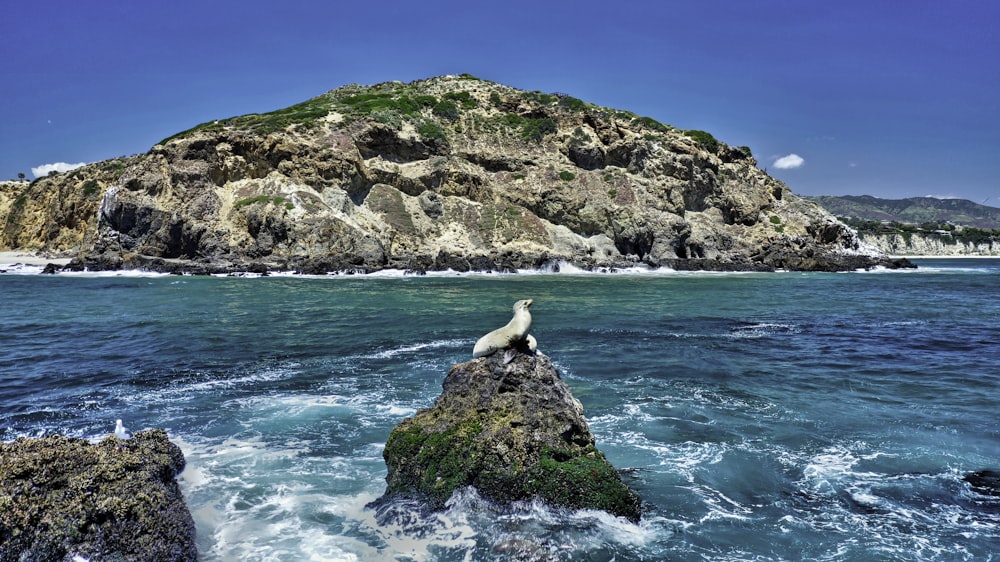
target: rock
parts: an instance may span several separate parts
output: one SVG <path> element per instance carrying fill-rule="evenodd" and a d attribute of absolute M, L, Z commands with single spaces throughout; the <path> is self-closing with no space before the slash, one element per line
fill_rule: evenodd
<path fill-rule="evenodd" d="M 63 252 L 79 257 L 73 266 L 92 270 L 129 268 L 189 273 L 228 272 L 243 264 L 266 263 L 268 270 L 372 272 L 384 269 L 505 271 L 565 262 L 587 270 L 706 260 L 678 268 L 839 270 L 885 264 L 887 255 L 860 243 L 856 234 L 815 203 L 801 199 L 759 167 L 747 148 L 732 148 L 699 131 L 683 131 L 631 113 L 467 77 L 443 76 L 414 82 L 342 87 L 283 110 L 205 123 L 161 142 L 145 154 L 99 162 L 29 182 L 0 182 L 0 249 Z"/>
<path fill-rule="evenodd" d="M 971 472 L 965 475 L 963 480 L 967 482 L 973 490 L 980 494 L 995 497 L 1000 497 L 1000 470 L 995 470 L 988 469 Z"/>
<path fill-rule="evenodd" d="M 127 442 L 110 435 L 95 445 L 83 440 L 56 435 L 35 439 L 21 438 L 9 443 L 0 443 L 0 560 L 67 560 L 76 555 L 93 560 L 182 561 L 197 560 L 194 523 L 175 478 L 185 464 L 180 448 L 169 441 L 165 430 L 138 431 Z"/>
<path fill-rule="evenodd" d="M 404 420 L 391 432 L 383 454 L 388 468 L 386 493 L 374 506 L 396 497 L 418 499 L 432 509 L 442 509 L 454 490 L 473 485 L 483 497 L 502 503 L 539 498 L 551 504 L 576 509 L 597 509 L 638 522 L 640 518 L 640 498 L 623 483 L 618 472 L 597 448 L 580 404 L 572 394 L 547 356 L 521 349 L 508 364 L 502 353 L 455 365 L 444 380 L 443 391 L 432 408 L 419 410 L 414 417 Z"/>

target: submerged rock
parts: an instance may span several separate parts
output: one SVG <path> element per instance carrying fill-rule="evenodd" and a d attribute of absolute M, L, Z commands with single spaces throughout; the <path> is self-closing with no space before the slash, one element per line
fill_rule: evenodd
<path fill-rule="evenodd" d="M 1000 470 L 992 470 L 988 469 L 967 473 L 963 479 L 967 482 L 974 491 L 981 494 L 996 497 L 1000 497 Z"/>
<path fill-rule="evenodd" d="M 511 358 L 498 353 L 453 366 L 443 384 L 443 391 L 432 408 L 421 410 L 398 425 L 391 433 L 383 454 L 388 467 L 387 490 L 378 503 L 394 497 L 417 498 L 433 509 L 442 509 L 454 490 L 473 485 L 482 496 L 501 503 L 538 498 L 550 503 L 575 509 L 597 509 L 638 522 L 640 515 L 640 498 L 624 484 L 618 473 L 597 448 L 579 404 L 547 356 L 522 349 Z"/>
<path fill-rule="evenodd" d="M 138 431 L 127 441 L 110 436 L 95 445 L 83 440 L 56 435 L 35 439 L 21 438 L 9 443 L 0 443 L 0 560 L 68 560 L 75 556 L 93 560 L 183 561 L 197 559 L 194 522 L 174 477 L 183 469 L 185 462 L 179 447 L 169 441 L 165 430 Z"/>

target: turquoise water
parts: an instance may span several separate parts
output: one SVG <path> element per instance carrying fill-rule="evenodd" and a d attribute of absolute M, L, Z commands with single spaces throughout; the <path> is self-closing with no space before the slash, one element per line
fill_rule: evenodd
<path fill-rule="evenodd" d="M 195 518 L 202 560 L 995 560 L 1000 549 L 1000 498 L 980 494 L 962 479 L 970 471 L 1000 468 L 1000 260 L 918 260 L 919 271 L 852 273 L 545 275 L 406 277 L 244 278 L 0 273 L 0 440 L 57 432 L 96 440 L 111 432 L 118 417 L 132 429 L 165 428 L 189 461 L 179 480 Z M 637 525 L 596 512 L 567 512 L 536 503 L 500 508 L 470 491 L 455 496 L 445 512 L 425 515 L 409 504 L 398 504 L 385 521 L 363 507 L 384 491 L 382 447 L 394 424 L 433 402 L 450 365 L 469 359 L 476 338 L 509 320 L 512 303 L 533 297 L 533 334 L 581 403 L 600 447 L 644 500 L 643 521 Z"/>

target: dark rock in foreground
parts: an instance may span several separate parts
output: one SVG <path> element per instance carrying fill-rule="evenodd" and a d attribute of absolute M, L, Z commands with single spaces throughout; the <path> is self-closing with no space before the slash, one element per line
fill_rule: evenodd
<path fill-rule="evenodd" d="M 185 504 L 175 477 L 183 469 L 185 462 L 181 450 L 169 440 L 164 430 L 139 431 L 128 441 L 111 436 L 94 445 L 84 440 L 55 435 L 37 439 L 20 438 L 10 443 L 0 443 L 0 560 L 67 560 L 76 555 L 93 560 L 175 561 L 197 560 L 194 521 Z"/>
<path fill-rule="evenodd" d="M 596 447 L 579 402 L 574 398 L 547 356 L 540 353 L 534 355 L 521 351 L 506 365 L 502 352 L 453 366 L 443 384 L 443 391 L 432 408 L 419 410 L 416 415 L 401 422 L 391 433 L 383 453 L 388 467 L 386 494 L 377 503 L 393 497 L 417 498 L 433 509 L 442 509 L 454 490 L 473 485 L 482 496 L 503 503 L 539 497 L 549 503 L 576 509 L 597 509 L 638 522 L 640 515 L 640 498 L 622 482 L 619 474 Z"/>
<path fill-rule="evenodd" d="M 996 497 L 1000 497 L 1000 470 L 991 470 L 987 469 L 969 473 L 963 478 L 970 486 L 975 491 L 981 494 Z"/>

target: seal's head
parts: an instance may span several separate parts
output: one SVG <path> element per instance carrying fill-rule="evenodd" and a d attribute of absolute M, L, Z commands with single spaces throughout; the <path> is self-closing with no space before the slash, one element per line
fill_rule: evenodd
<path fill-rule="evenodd" d="M 527 299 L 521 300 L 516 302 L 513 307 L 513 311 L 516 313 L 521 310 L 527 310 L 533 304 L 533 299 Z"/>

